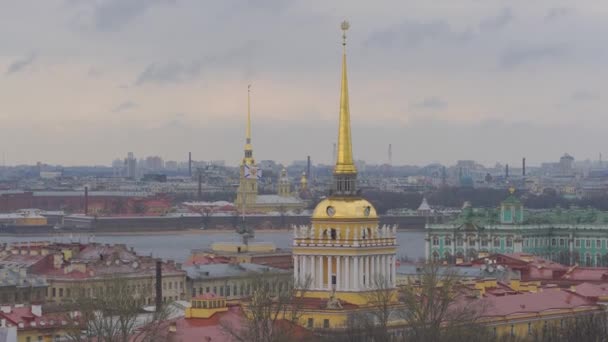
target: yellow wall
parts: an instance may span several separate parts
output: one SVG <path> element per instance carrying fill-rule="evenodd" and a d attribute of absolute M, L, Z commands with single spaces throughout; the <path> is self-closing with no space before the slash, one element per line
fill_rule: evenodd
<path fill-rule="evenodd" d="M 192 307 L 185 309 L 185 318 L 209 318 L 216 313 L 220 312 L 224 312 L 228 310 L 225 299 L 221 298 L 214 298 L 216 299 L 200 300 L 191 300 Z"/>
<path fill-rule="evenodd" d="M 336 291 L 334 295 L 336 298 L 343 302 L 354 304 L 360 306 L 364 306 L 369 305 L 370 299 L 371 301 L 374 297 L 373 293 L 376 292 L 372 290 L 367 292 L 350 292 Z M 308 291 L 305 293 L 305 297 L 310 298 L 329 298 L 331 293 L 328 291 Z M 393 295 L 392 302 L 397 302 L 397 290 L 395 289 L 391 295 Z"/>
<path fill-rule="evenodd" d="M 508 336 L 512 335 L 516 337 L 523 338 L 528 337 L 530 332 L 542 333 L 545 325 L 547 329 L 563 324 L 567 324 L 568 320 L 574 319 L 574 315 L 581 314 L 589 314 L 599 310 L 596 308 L 581 308 L 572 310 L 559 310 L 553 311 L 549 314 L 540 314 L 532 313 L 512 316 L 505 318 L 492 319 L 485 321 L 486 325 L 495 332 L 497 336 Z"/>
<path fill-rule="evenodd" d="M 39 342 L 39 336 L 42 336 L 42 341 L 47 342 L 52 342 L 54 337 L 58 335 L 62 337 L 66 337 L 66 331 L 60 328 L 54 329 L 45 328 L 40 330 L 36 329 L 18 329 L 17 334 L 17 338 L 18 342 Z"/>
<path fill-rule="evenodd" d="M 46 225 L 48 220 L 44 217 L 22 217 L 24 218 L 19 218 L 16 220 L 16 224 L 19 225 Z"/>

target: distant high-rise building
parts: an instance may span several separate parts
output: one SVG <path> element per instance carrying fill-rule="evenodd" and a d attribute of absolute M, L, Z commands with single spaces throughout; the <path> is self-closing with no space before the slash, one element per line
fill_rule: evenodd
<path fill-rule="evenodd" d="M 562 175 L 572 175 L 573 173 L 573 169 L 574 157 L 566 153 L 560 158 L 559 164 Z"/>
<path fill-rule="evenodd" d="M 154 171 L 162 170 L 164 167 L 164 163 L 162 158 L 158 156 L 150 156 L 146 158 L 145 166 L 146 164 L 146 169 Z"/>
<path fill-rule="evenodd" d="M 132 179 L 136 179 L 137 175 L 137 160 L 134 156 L 134 152 L 129 152 L 127 157 L 125 160 L 126 177 Z"/>

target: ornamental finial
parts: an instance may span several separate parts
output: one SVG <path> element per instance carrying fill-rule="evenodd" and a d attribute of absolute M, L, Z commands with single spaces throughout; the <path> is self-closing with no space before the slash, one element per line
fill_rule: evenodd
<path fill-rule="evenodd" d="M 346 44 L 346 32 L 350 27 L 350 26 L 349 22 L 345 20 L 341 24 L 341 29 L 343 32 L 343 37 L 342 35 L 343 41 L 343 46 L 347 45 Z"/>

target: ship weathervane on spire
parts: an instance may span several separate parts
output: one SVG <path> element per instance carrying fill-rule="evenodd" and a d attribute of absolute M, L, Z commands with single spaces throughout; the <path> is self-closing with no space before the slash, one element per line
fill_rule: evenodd
<path fill-rule="evenodd" d="M 346 46 L 346 32 L 350 27 L 350 26 L 349 22 L 345 20 L 341 24 L 341 28 L 343 32 L 342 39 L 343 37 L 343 41 L 342 45 L 345 46 Z"/>

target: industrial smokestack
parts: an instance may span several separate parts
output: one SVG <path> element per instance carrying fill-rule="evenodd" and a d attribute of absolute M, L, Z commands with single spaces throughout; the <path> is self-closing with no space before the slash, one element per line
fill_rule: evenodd
<path fill-rule="evenodd" d="M 310 178 L 311 161 L 311 157 L 310 156 L 311 155 L 307 156 L 307 164 L 306 177 Z"/>
<path fill-rule="evenodd" d="M 156 312 L 160 312 L 163 303 L 162 296 L 162 261 L 157 259 L 156 264 L 156 269 L 155 290 L 156 290 L 155 294 L 155 298 Z"/>
<path fill-rule="evenodd" d="M 88 186 L 85 186 L 84 191 L 84 213 L 86 217 L 88 214 Z"/>
<path fill-rule="evenodd" d="M 526 158 L 524 158 L 526 157 L 522 158 L 522 176 L 525 177 L 526 175 Z"/>
<path fill-rule="evenodd" d="M 509 166 L 510 165 L 506 164 L 505 169 L 505 178 L 509 178 Z"/>
<path fill-rule="evenodd" d="M 202 197 L 202 174 L 199 170 L 198 177 L 198 199 L 200 200 Z"/>
<path fill-rule="evenodd" d="M 336 162 L 337 158 L 337 146 L 335 142 L 333 145 L 333 161 L 331 162 Z"/>
<path fill-rule="evenodd" d="M 192 155 L 190 151 L 189 153 L 189 158 L 188 162 L 189 170 L 189 176 L 192 177 L 192 157 L 191 159 Z"/>

